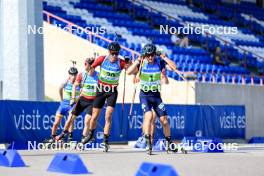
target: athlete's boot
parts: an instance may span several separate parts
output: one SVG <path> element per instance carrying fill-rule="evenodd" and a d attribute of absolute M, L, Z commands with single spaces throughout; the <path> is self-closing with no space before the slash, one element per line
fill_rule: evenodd
<path fill-rule="evenodd" d="M 166 137 L 166 151 L 168 154 L 170 150 L 171 151 L 175 153 L 178 152 L 178 148 L 177 144 L 173 143 L 173 141 L 172 141 L 170 136 Z"/>
<path fill-rule="evenodd" d="M 90 134 L 87 135 L 89 136 L 83 136 L 81 142 L 83 145 L 87 144 L 87 143 L 95 141 L 95 139 L 94 135 Z"/>
<path fill-rule="evenodd" d="M 104 151 L 103 149 L 104 152 L 108 152 L 109 148 L 109 135 L 108 134 L 104 134 L 103 144 L 102 142 L 103 147 Z"/>
<path fill-rule="evenodd" d="M 55 137 L 56 141 L 61 142 L 65 141 L 65 140 L 67 136 L 67 131 L 63 131 L 61 134 Z"/>
<path fill-rule="evenodd" d="M 147 154 L 151 155 L 152 153 L 152 149 L 151 136 L 149 135 L 145 135 L 146 143 L 147 144 L 146 149 Z"/>
<path fill-rule="evenodd" d="M 73 133 L 71 131 L 68 135 L 68 139 L 67 142 L 70 143 L 73 141 Z"/>

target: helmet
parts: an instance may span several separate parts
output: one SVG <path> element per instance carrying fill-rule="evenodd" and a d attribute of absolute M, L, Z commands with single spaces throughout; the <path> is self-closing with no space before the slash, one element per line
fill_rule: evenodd
<path fill-rule="evenodd" d="M 69 74 L 73 75 L 77 75 L 78 73 L 78 72 L 77 68 L 73 67 L 71 67 L 68 71 Z"/>
<path fill-rule="evenodd" d="M 108 50 L 112 51 L 119 52 L 121 48 L 119 44 L 116 42 L 111 42 L 108 46 Z"/>
<path fill-rule="evenodd" d="M 142 54 L 145 55 L 155 54 L 156 52 L 156 46 L 152 44 L 146 44 L 143 48 Z"/>
<path fill-rule="evenodd" d="M 90 65 L 92 65 L 95 59 L 96 58 L 91 57 L 90 58 L 86 58 L 85 62 L 89 64 Z"/>

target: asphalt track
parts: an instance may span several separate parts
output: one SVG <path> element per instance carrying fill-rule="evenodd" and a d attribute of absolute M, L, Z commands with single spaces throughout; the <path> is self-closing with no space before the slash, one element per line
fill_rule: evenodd
<path fill-rule="evenodd" d="M 190 152 L 187 154 L 178 153 L 174 154 L 168 154 L 164 152 L 156 152 L 151 156 L 147 155 L 143 150 L 133 148 L 126 145 L 112 145 L 110 150 L 107 154 L 99 150 L 99 151 L 55 151 L 24 150 L 19 152 L 27 165 L 27 167 L 21 168 L 12 168 L 0 167 L 0 176 L 30 176 L 28 175 L 36 176 L 44 176 L 49 175 L 53 176 L 58 175 L 68 175 L 66 174 L 47 172 L 47 169 L 55 153 L 60 152 L 67 152 L 79 154 L 88 169 L 91 173 L 91 175 L 102 176 L 130 176 L 134 175 L 143 161 L 162 163 L 173 165 L 178 173 L 183 176 L 260 176 L 264 176 L 264 145 L 256 146 L 252 145 L 240 146 L 238 151 L 227 151 L 224 153 L 198 153 Z"/>

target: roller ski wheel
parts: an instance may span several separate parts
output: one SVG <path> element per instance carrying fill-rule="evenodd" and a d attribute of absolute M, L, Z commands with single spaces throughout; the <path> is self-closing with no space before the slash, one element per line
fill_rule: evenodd
<path fill-rule="evenodd" d="M 45 143 L 54 143 L 56 141 L 55 138 L 48 138 L 50 139 L 46 139 L 42 142 Z"/>
<path fill-rule="evenodd" d="M 188 153 L 186 149 L 182 148 L 181 147 L 181 151 L 183 154 L 187 154 Z"/>
<path fill-rule="evenodd" d="M 179 147 L 178 146 L 173 148 L 170 148 L 172 143 L 176 145 L 178 144 L 171 142 L 165 142 L 167 143 L 166 146 L 166 151 L 168 155 L 170 152 L 173 153 L 177 153 L 179 151 Z"/>
<path fill-rule="evenodd" d="M 178 148 L 177 148 L 173 150 L 169 149 L 167 149 L 166 152 L 167 154 L 172 153 L 177 153 L 178 152 Z"/>
<path fill-rule="evenodd" d="M 108 152 L 109 148 L 109 145 L 106 143 L 102 143 L 103 147 L 103 152 Z"/>
<path fill-rule="evenodd" d="M 148 150 L 147 153 L 148 155 L 152 155 L 152 150 Z"/>
<path fill-rule="evenodd" d="M 78 142 L 76 145 L 75 149 L 77 150 L 81 150 L 81 151 L 85 149 L 85 144 L 81 143 L 83 142 Z"/>
<path fill-rule="evenodd" d="M 146 152 L 148 155 L 152 155 L 152 146 L 147 146 L 146 148 Z"/>
<path fill-rule="evenodd" d="M 41 149 L 50 149 L 52 144 L 56 142 L 55 138 L 51 137 L 52 138 L 46 139 L 42 142 L 45 144 L 43 148 Z"/>

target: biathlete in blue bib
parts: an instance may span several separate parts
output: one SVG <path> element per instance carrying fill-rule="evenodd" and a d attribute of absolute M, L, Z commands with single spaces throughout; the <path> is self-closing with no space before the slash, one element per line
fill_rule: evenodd
<path fill-rule="evenodd" d="M 172 142 L 170 131 L 170 127 L 167 118 L 167 113 L 166 108 L 162 101 L 160 93 L 161 85 L 161 77 L 164 72 L 166 68 L 172 71 L 172 67 L 176 68 L 175 63 L 169 59 L 163 54 L 159 54 L 160 58 L 157 57 L 157 50 L 155 45 L 151 44 L 148 44 L 143 47 L 142 56 L 137 60 L 128 68 L 127 72 L 129 75 L 133 74 L 137 74 L 136 80 L 139 80 L 140 88 L 140 101 L 141 105 L 144 115 L 144 128 L 143 126 L 145 136 L 147 143 L 147 151 L 150 155 L 152 151 L 151 129 L 151 125 L 153 121 L 154 117 L 152 110 L 153 109 L 159 118 L 164 130 L 164 134 L 167 142 L 170 145 Z M 169 147 L 166 148 L 169 149 Z"/>
<path fill-rule="evenodd" d="M 63 82 L 59 88 L 60 99 L 61 99 L 60 105 L 58 109 L 57 110 L 55 118 L 51 132 L 51 136 L 50 138 L 45 140 L 44 142 L 52 143 L 55 142 L 55 139 L 58 127 L 60 123 L 63 116 L 68 116 L 71 111 L 72 111 L 74 103 L 71 104 L 70 102 L 72 97 L 72 88 L 77 76 L 78 72 L 77 68 L 73 67 L 71 67 L 68 72 L 69 73 L 69 77 Z M 73 126 L 71 126 L 69 130 L 68 142 L 72 140 L 72 136 Z M 76 93 L 75 96 L 78 97 L 79 95 L 80 89 L 79 85 L 76 89 Z"/>

